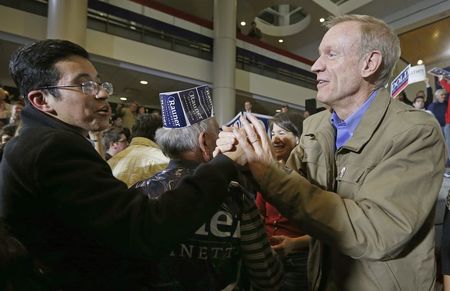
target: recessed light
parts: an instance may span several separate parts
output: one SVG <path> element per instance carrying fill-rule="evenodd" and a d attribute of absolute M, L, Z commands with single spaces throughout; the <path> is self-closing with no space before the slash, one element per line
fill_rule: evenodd
<path fill-rule="evenodd" d="M 141 80 L 140 83 L 140 84 L 147 85 L 148 83 L 149 82 L 145 80 Z"/>
<path fill-rule="evenodd" d="M 276 111 L 275 109 L 276 113 L 280 113 L 281 111 L 281 109 L 276 109 Z"/>
<path fill-rule="evenodd" d="M 283 39 L 279 39 L 278 41 L 279 43 L 283 43 L 285 41 Z"/>
<path fill-rule="evenodd" d="M 241 21 L 240 24 L 242 26 L 246 26 L 246 22 L 245 21 Z"/>
<path fill-rule="evenodd" d="M 136 30 L 136 27 L 134 26 L 130 26 L 131 31 L 132 30 Z"/>
<path fill-rule="evenodd" d="M 125 101 L 128 99 L 125 97 L 120 97 L 120 100 Z"/>
<path fill-rule="evenodd" d="M 419 59 L 417 62 L 418 65 L 422 65 L 423 64 L 423 60 Z"/>
<path fill-rule="evenodd" d="M 325 20 L 324 18 L 320 18 L 319 20 L 322 24 Z"/>

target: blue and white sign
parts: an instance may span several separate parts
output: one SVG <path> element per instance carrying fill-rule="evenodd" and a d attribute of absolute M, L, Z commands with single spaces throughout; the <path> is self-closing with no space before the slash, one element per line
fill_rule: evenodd
<path fill-rule="evenodd" d="M 189 126 L 203 120 L 214 116 L 213 104 L 211 99 L 210 90 L 207 85 L 204 85 L 180 91 L 160 93 L 161 110 L 163 122 L 163 126 L 167 128 L 179 128 Z"/>
<path fill-rule="evenodd" d="M 257 118 L 264 124 L 266 131 L 270 130 L 269 129 L 269 120 L 273 118 L 273 116 L 265 115 L 256 113 L 252 113 L 252 115 L 253 115 Z M 225 125 L 229 127 L 233 126 L 237 125 L 236 126 L 240 127 L 241 125 L 239 118 L 242 116 L 242 112 L 239 112 L 234 118 L 225 124 Z"/>
<path fill-rule="evenodd" d="M 391 95 L 392 97 L 396 97 L 399 93 L 407 87 L 409 83 L 409 72 L 411 65 L 409 64 L 405 69 L 401 71 L 399 75 L 392 81 L 391 86 Z"/>

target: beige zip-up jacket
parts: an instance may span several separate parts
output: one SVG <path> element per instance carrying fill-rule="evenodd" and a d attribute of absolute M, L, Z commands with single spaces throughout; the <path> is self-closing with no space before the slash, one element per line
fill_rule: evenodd
<path fill-rule="evenodd" d="M 308 266 L 310 286 L 313 291 L 320 290 L 360 291 L 383 290 L 424 291 L 433 290 L 436 273 L 434 248 L 435 244 L 434 217 L 435 204 L 442 182 L 446 156 L 445 144 L 439 125 L 432 115 L 391 99 L 384 89 L 379 92 L 363 117 L 352 137 L 345 146 L 335 152 L 335 130 L 330 121 L 331 115 L 329 111 L 318 113 L 305 120 L 303 134 L 299 145 L 294 150 L 287 165 L 299 171 L 303 176 L 276 163 L 272 164 L 260 184 L 263 188 L 264 196 L 287 217 L 312 236 L 310 255 Z"/>

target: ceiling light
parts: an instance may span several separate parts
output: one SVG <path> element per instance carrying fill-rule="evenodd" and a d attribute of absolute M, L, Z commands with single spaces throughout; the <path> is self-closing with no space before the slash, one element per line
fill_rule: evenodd
<path fill-rule="evenodd" d="M 240 24 L 242 26 L 246 26 L 246 22 L 245 21 L 241 21 Z"/>
<path fill-rule="evenodd" d="M 149 82 L 145 80 L 141 80 L 140 83 L 140 84 L 147 85 L 148 83 Z"/>
<path fill-rule="evenodd" d="M 322 24 L 325 20 L 324 18 L 320 18 L 319 20 Z"/>
<path fill-rule="evenodd" d="M 423 64 L 423 60 L 419 59 L 417 62 L 418 65 L 422 65 Z"/>
<path fill-rule="evenodd" d="M 280 113 L 281 111 L 281 109 L 276 109 L 276 111 L 275 109 L 276 113 Z"/>
<path fill-rule="evenodd" d="M 120 97 L 120 100 L 125 101 L 128 99 L 125 97 Z"/>
<path fill-rule="evenodd" d="M 136 27 L 134 26 L 130 26 L 130 29 L 135 30 L 136 30 Z"/>
<path fill-rule="evenodd" d="M 278 41 L 279 43 L 283 43 L 285 41 L 283 39 L 279 39 Z"/>

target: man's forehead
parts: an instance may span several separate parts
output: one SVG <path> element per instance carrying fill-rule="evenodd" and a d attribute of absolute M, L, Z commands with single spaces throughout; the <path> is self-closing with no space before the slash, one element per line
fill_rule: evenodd
<path fill-rule="evenodd" d="M 67 58 L 59 61 L 55 63 L 55 67 L 59 72 L 61 76 L 61 79 L 68 79 L 73 80 L 85 78 L 94 79 L 98 79 L 99 77 L 98 73 L 94 66 L 88 59 L 77 56 L 71 56 Z"/>

